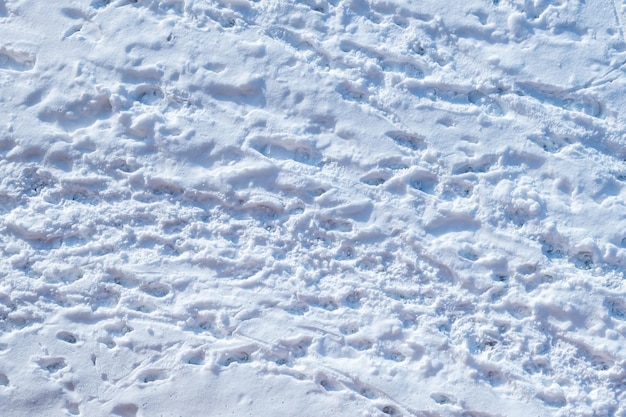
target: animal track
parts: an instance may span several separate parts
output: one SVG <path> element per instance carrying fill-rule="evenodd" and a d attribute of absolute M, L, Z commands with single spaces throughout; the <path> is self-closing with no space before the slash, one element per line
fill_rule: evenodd
<path fill-rule="evenodd" d="M 321 153 L 315 149 L 313 145 L 303 140 L 279 137 L 255 137 L 249 141 L 251 147 L 260 153 L 269 158 L 280 160 L 292 160 L 304 164 L 316 166 L 320 165 L 322 158 Z"/>
<path fill-rule="evenodd" d="M 193 350 L 183 354 L 182 359 L 183 362 L 188 364 L 195 365 L 200 365 L 204 364 L 205 360 L 205 354 L 203 350 Z"/>
<path fill-rule="evenodd" d="M 66 361 L 65 363 L 65 358 L 61 357 L 50 357 L 48 358 L 40 358 L 37 362 L 41 368 L 51 373 L 55 373 L 67 366 Z"/>
<path fill-rule="evenodd" d="M 77 20 L 80 19 L 85 20 L 89 20 L 90 16 L 84 10 L 76 8 L 68 7 L 63 7 L 65 8 L 61 8 L 60 12 L 68 18 Z"/>
<path fill-rule="evenodd" d="M 560 150 L 569 145 L 576 142 L 575 140 L 568 136 L 560 135 L 553 134 L 549 132 L 546 132 L 540 135 L 532 135 L 527 138 L 544 149 L 546 152 L 555 153 L 559 152 Z"/>
<path fill-rule="evenodd" d="M 387 181 L 392 177 L 393 173 L 389 171 L 381 171 L 377 170 L 369 173 L 361 177 L 360 181 L 365 184 L 373 186 L 378 186 L 383 184 Z"/>
<path fill-rule="evenodd" d="M 130 273 L 121 270 L 110 268 L 106 272 L 109 277 L 107 280 L 123 287 L 128 288 L 134 288 L 141 282 Z"/>
<path fill-rule="evenodd" d="M 564 395 L 562 388 L 555 383 L 551 386 L 537 394 L 537 397 L 541 400 L 547 405 L 551 407 L 558 408 L 562 407 L 566 405 L 567 401 Z"/>
<path fill-rule="evenodd" d="M 354 83 L 348 81 L 344 81 L 337 86 L 335 90 L 339 94 L 340 94 L 344 100 L 349 101 L 355 101 L 359 102 L 363 100 L 368 98 L 369 94 L 366 88 L 361 87 Z"/>
<path fill-rule="evenodd" d="M 483 173 L 488 172 L 497 159 L 495 155 L 491 155 L 483 155 L 479 157 L 467 162 L 463 162 L 453 166 L 452 171 L 453 174 L 458 175 L 468 173 Z"/>
<path fill-rule="evenodd" d="M 347 343 L 350 346 L 355 349 L 359 351 L 362 351 L 370 349 L 373 345 L 372 341 L 366 338 L 358 337 L 349 337 Z"/>
<path fill-rule="evenodd" d="M 56 337 L 60 340 L 61 340 L 67 343 L 73 344 L 77 342 L 76 336 L 69 332 L 65 331 L 60 331 L 62 332 L 57 333 Z"/>
<path fill-rule="evenodd" d="M 8 49 L 4 47 L 0 47 L 0 69 L 19 71 L 27 71 L 33 69 L 36 62 L 36 58 L 35 55 L 25 52 Z"/>
<path fill-rule="evenodd" d="M 72 402 L 66 402 L 65 407 L 66 411 L 72 415 L 79 415 L 80 413 L 80 411 L 79 404 Z"/>
<path fill-rule="evenodd" d="M 437 403 L 440 404 L 448 404 L 453 403 L 456 401 L 452 399 L 453 397 L 443 393 L 434 393 L 429 396 Z"/>
<path fill-rule="evenodd" d="M 405 355 L 397 351 L 393 350 L 385 350 L 381 353 L 383 353 L 383 358 L 396 362 L 402 362 L 406 359 Z"/>
<path fill-rule="evenodd" d="M 623 298 L 607 298 L 604 303 L 605 308 L 609 311 L 611 317 L 618 320 L 622 321 L 626 321 L 626 302 Z"/>
<path fill-rule="evenodd" d="M 339 391 L 342 389 L 341 386 L 336 383 L 330 379 L 328 379 L 324 376 L 319 380 L 319 384 L 327 391 Z"/>
<path fill-rule="evenodd" d="M 239 104 L 245 104 L 260 107 L 264 106 L 266 102 L 265 93 L 265 84 L 263 79 L 254 79 L 245 83 L 237 85 L 233 84 L 219 83 L 214 82 L 209 84 L 205 87 L 206 92 L 216 100 L 229 101 Z"/>
<path fill-rule="evenodd" d="M 92 0 L 90 4 L 91 7 L 95 9 L 99 9 L 107 7 L 111 2 L 111 0 Z"/>
<path fill-rule="evenodd" d="M 139 288 L 147 294 L 153 297 L 160 298 L 164 297 L 169 294 L 170 290 L 166 285 L 157 283 L 151 283 L 143 285 Z"/>
<path fill-rule="evenodd" d="M 392 72 L 396 72 L 407 78 L 420 79 L 424 78 L 425 72 L 425 68 L 415 63 L 391 60 L 387 60 L 382 63 L 381 67 L 385 71 Z"/>
<path fill-rule="evenodd" d="M 221 366 L 229 367 L 233 363 L 247 363 L 250 359 L 250 354 L 245 351 L 233 352 L 235 353 L 229 352 L 225 353 L 222 357 L 218 362 Z"/>
<path fill-rule="evenodd" d="M 154 312 L 158 308 L 156 304 L 148 301 L 144 302 L 144 301 L 140 299 L 135 300 L 131 301 L 126 305 L 133 310 L 142 313 L 148 314 Z"/>
<path fill-rule="evenodd" d="M 487 366 L 478 363 L 477 370 L 475 374 L 475 379 L 484 381 L 492 386 L 498 386 L 505 382 L 505 378 L 500 370 Z"/>
<path fill-rule="evenodd" d="M 107 324 L 103 327 L 106 332 L 110 335 L 115 336 L 123 336 L 133 331 L 134 329 L 126 324 L 123 320 L 115 323 Z"/>
<path fill-rule="evenodd" d="M 108 336 L 104 337 L 101 337 L 97 339 L 98 343 L 104 344 L 108 349 L 113 349 L 116 345 L 115 341 L 110 337 Z"/>
<path fill-rule="evenodd" d="M 297 33 L 285 27 L 275 26 L 269 28 L 266 32 L 268 36 L 278 41 L 285 43 L 296 50 L 301 51 L 315 51 L 314 47 L 309 42 L 305 40 Z"/>
<path fill-rule="evenodd" d="M 497 116 L 501 116 L 503 113 L 503 109 L 495 100 L 488 96 L 478 91 L 473 91 L 468 94 L 468 101 L 473 104 L 480 108 L 484 112 L 490 115 Z"/>
<path fill-rule="evenodd" d="M 97 92 L 92 94 L 82 94 L 79 98 L 59 103 L 61 97 L 55 97 L 53 102 L 47 104 L 39 113 L 40 120 L 50 123 L 57 123 L 67 129 L 72 130 L 91 125 L 100 119 L 105 119 L 109 117 L 112 111 L 110 96 L 107 92 Z"/>
<path fill-rule="evenodd" d="M 344 302 L 344 305 L 351 308 L 360 308 L 361 306 L 361 300 L 364 296 L 358 291 L 352 291 L 347 295 L 343 298 Z"/>
<path fill-rule="evenodd" d="M 338 307 L 337 302 L 333 299 L 329 297 L 307 296 L 301 296 L 301 300 L 313 307 L 315 307 L 330 311 L 335 311 Z M 351 258 L 351 254 L 347 255 L 344 247 L 344 251 L 339 250 L 344 255 L 342 256 L 340 255 L 341 258 Z"/>
<path fill-rule="evenodd" d="M 589 95 L 573 95 L 554 86 L 540 86 L 529 83 L 522 83 L 518 85 L 516 93 L 521 96 L 527 95 L 542 103 L 547 103 L 566 110 L 582 113 L 595 118 L 602 117 L 603 107 L 601 103 L 595 98 Z"/>
<path fill-rule="evenodd" d="M 428 194 L 433 194 L 438 183 L 438 179 L 436 175 L 428 171 L 418 171 L 410 174 L 408 182 L 411 188 L 421 191 Z"/>
<path fill-rule="evenodd" d="M 150 84 L 139 84 L 132 93 L 131 97 L 137 102 L 148 105 L 152 105 L 160 102 L 164 99 L 164 95 L 162 90 L 158 87 Z"/>
<path fill-rule="evenodd" d="M 312 343 L 312 338 L 307 336 L 291 340 L 283 340 L 278 344 L 279 350 L 285 350 L 291 358 L 299 358 L 303 357 L 307 354 L 308 350 Z"/>
<path fill-rule="evenodd" d="M 111 411 L 114 415 L 122 417 L 136 417 L 139 409 L 136 404 L 129 403 L 127 404 L 119 404 L 113 407 Z"/>
<path fill-rule="evenodd" d="M 593 259 L 593 254 L 590 252 L 586 252 L 584 251 L 577 254 L 573 257 L 572 261 L 576 267 L 580 269 L 587 270 L 592 269 L 594 264 Z"/>
<path fill-rule="evenodd" d="M 390 138 L 399 146 L 414 151 L 422 150 L 426 148 L 426 146 L 424 142 L 425 138 L 423 136 L 411 133 L 400 131 L 390 131 L 385 134 Z"/>
<path fill-rule="evenodd" d="M 499 63 L 497 32 L 506 32 L 505 8 L 533 2 L 451 6 L 468 9 L 463 16 L 421 16 L 411 10 L 434 7 L 390 0 L 304 0 L 296 2 L 148 0 L 89 0 L 56 7 L 51 16 L 62 20 L 51 36 L 74 35 L 59 44 L 89 50 L 80 37 L 118 27 L 134 36 L 128 22 L 159 30 L 132 46 L 130 36 L 103 36 L 94 54 L 72 51 L 65 57 L 32 54 L 56 39 L 21 51 L 19 38 L 0 43 L 0 85 L 16 84 L 16 114 L 0 136 L 0 166 L 7 174 L 0 182 L 0 211 L 8 233 L 0 234 L 0 253 L 6 260 L 0 306 L 0 336 L 12 346 L 1 348 L 0 391 L 7 394 L 38 379 L 60 384 L 56 412 L 85 416 L 98 405 L 105 415 L 140 417 L 156 405 L 131 400 L 163 394 L 166 415 L 182 400 L 214 386 L 209 372 L 259 376 L 276 392 L 272 377 L 301 379 L 319 398 L 318 415 L 328 399 L 367 406 L 352 414 L 488 416 L 483 412 L 464 410 L 465 400 L 451 395 L 472 383 L 493 399 L 492 388 L 507 399 L 491 408 L 514 404 L 513 385 L 540 392 L 551 379 L 569 381 L 566 395 L 591 408 L 594 396 L 623 386 L 617 359 L 604 352 L 620 342 L 626 320 L 626 303 L 615 283 L 598 276 L 612 255 L 617 276 L 624 248 L 607 245 L 589 229 L 599 247 L 589 254 L 570 244 L 568 233 L 581 233 L 590 222 L 548 221 L 554 211 L 580 210 L 602 162 L 611 160 L 614 174 L 626 176 L 622 159 L 596 151 L 600 138 L 621 153 L 620 109 L 610 107 L 600 121 L 609 88 L 577 73 L 571 75 L 572 90 L 524 97 L 502 92 L 521 78 L 540 80 L 530 64 L 547 65 L 509 54 Z M 513 180 L 522 171 L 547 200 L 536 213 L 528 209 L 534 200 L 507 193 L 500 204 L 491 204 L 495 185 L 504 178 Z M 584 319 L 564 311 L 558 320 L 539 309 L 542 305 L 567 299 L 556 307 L 569 308 L 569 292 L 580 286 L 593 292 Z M 606 346 L 582 355 L 569 349 L 553 355 L 556 337 L 603 336 Z M 620 214 L 622 184 L 610 183 L 592 208 L 595 213 Z M 18 0 L 0 0 L 3 25 L 31 16 Z M 203 377 L 194 391 L 168 399 L 173 383 L 194 383 L 194 375 Z M 14 328 L 39 322 L 28 335 L 18 356 Z M 559 172 L 573 158 L 589 167 L 588 176 Z M 553 238 L 542 247 L 536 232 L 558 226 L 565 240 Z M 20 356 L 31 358 L 31 373 L 12 374 Z M 557 388 L 539 395 L 551 405 L 563 403 Z M 445 388 L 445 375 L 460 370 L 458 387 Z M 382 390 L 392 389 L 395 398 L 418 403 L 415 413 Z M 495 363 L 492 367 L 465 362 L 469 354 Z M 608 76 L 620 77 L 618 53 Z M 625 232 L 615 229 L 610 242 L 618 246 Z M 38 137 L 28 140 L 28 116 Z M 81 270 L 49 269 L 54 262 Z M 475 58 L 464 54 L 488 42 Z M 599 61 L 592 71 L 599 77 L 605 69 Z M 510 323 L 508 333 L 497 331 L 502 322 Z M 595 32 L 588 32 L 585 43 L 592 46 Z M 215 391 L 212 400 L 229 399 Z M 553 13 L 567 11 L 565 1 Z M 538 328 L 556 322 L 556 330 Z M 550 32 L 555 45 L 563 39 Z"/>
<path fill-rule="evenodd" d="M 165 380 L 169 377 L 164 369 L 149 369 L 143 371 L 138 374 L 137 380 L 142 383 L 150 383 L 161 380 Z"/>

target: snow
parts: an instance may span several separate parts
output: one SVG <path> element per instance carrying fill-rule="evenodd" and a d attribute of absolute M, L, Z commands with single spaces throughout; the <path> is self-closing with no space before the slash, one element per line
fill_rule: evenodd
<path fill-rule="evenodd" d="M 260 0 L 0 0 L 0 341 L 0 415 L 5 416 L 396 416 L 512 417 L 541 416 L 626 416 L 626 243 L 625 38 L 626 10 L 621 2 L 605 0 L 470 0 L 463 2 L 388 0 L 304 0 L 296 2 Z"/>

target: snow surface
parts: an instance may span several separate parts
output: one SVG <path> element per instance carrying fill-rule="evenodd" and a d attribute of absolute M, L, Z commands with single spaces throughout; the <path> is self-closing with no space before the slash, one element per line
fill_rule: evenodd
<path fill-rule="evenodd" d="M 464 1 L 412 0 L 0 0 L 0 416 L 412 416 L 435 417 L 626 416 L 626 188 L 626 10 L 619 0 L 470 0 Z"/>

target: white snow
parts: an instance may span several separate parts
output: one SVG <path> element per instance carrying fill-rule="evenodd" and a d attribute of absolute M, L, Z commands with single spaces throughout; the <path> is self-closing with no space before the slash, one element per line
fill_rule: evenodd
<path fill-rule="evenodd" d="M 259 416 L 626 417 L 626 71 L 626 7 L 618 0 L 422 0 L 0 0 L 0 313 L 0 416 Z"/>

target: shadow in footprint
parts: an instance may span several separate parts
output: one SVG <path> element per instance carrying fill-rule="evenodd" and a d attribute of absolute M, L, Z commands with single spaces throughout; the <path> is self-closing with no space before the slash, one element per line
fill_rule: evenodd
<path fill-rule="evenodd" d="M 137 415 L 138 409 L 137 405 L 133 404 L 119 404 L 114 407 L 111 412 L 115 415 L 117 416 L 124 417 L 136 417 Z"/>
<path fill-rule="evenodd" d="M 398 412 L 395 407 L 391 406 L 385 406 L 380 410 L 385 414 L 390 415 L 392 416 L 399 415 Z"/>
<path fill-rule="evenodd" d="M 480 108 L 484 113 L 494 116 L 501 116 L 503 113 L 503 109 L 495 100 L 488 96 L 478 91 L 473 91 L 468 94 L 468 101 L 473 104 Z"/>
<path fill-rule="evenodd" d="M 57 339 L 61 340 L 67 343 L 73 344 L 77 341 L 76 337 L 72 334 L 66 331 L 62 331 L 56 334 Z"/>
<path fill-rule="evenodd" d="M 608 310 L 610 316 L 615 319 L 622 321 L 626 321 L 626 303 L 623 299 L 619 298 L 607 298 L 604 303 L 604 307 Z"/>
<path fill-rule="evenodd" d="M 425 137 L 415 134 L 401 131 L 390 131 L 385 134 L 390 138 L 399 146 L 414 151 L 422 150 L 426 148 L 426 144 L 424 143 Z"/>
<path fill-rule="evenodd" d="M 27 71 L 33 69 L 36 60 L 34 56 L 26 52 L 16 51 L 0 47 L 0 69 L 10 70 L 17 71 Z"/>
<path fill-rule="evenodd" d="M 227 355 L 221 362 L 220 360 L 220 365 L 227 367 L 236 362 L 237 363 L 245 363 L 249 361 L 250 360 L 250 356 L 247 352 L 243 351 L 235 353 L 234 353 Z"/>
<path fill-rule="evenodd" d="M 67 411 L 70 415 L 79 415 L 80 413 L 79 404 L 71 402 L 67 402 L 69 403 L 66 403 L 65 407 Z"/>
<path fill-rule="evenodd" d="M 166 285 L 155 283 L 150 283 L 141 286 L 141 290 L 145 293 L 153 297 L 160 298 L 164 297 L 169 294 L 170 290 Z"/>
<path fill-rule="evenodd" d="M 205 360 L 205 355 L 203 351 L 199 350 L 195 350 L 186 353 L 183 355 L 182 360 L 185 363 L 193 365 L 200 365 L 204 364 Z"/>
<path fill-rule="evenodd" d="M 49 358 L 43 358 L 37 361 L 41 368 L 51 373 L 54 373 L 66 367 L 67 365 L 64 358 L 60 357 L 53 357 Z"/>
<path fill-rule="evenodd" d="M 150 383 L 161 380 L 167 379 L 168 377 L 165 371 L 160 369 L 151 369 L 143 371 L 138 375 L 138 380 L 143 383 Z"/>

